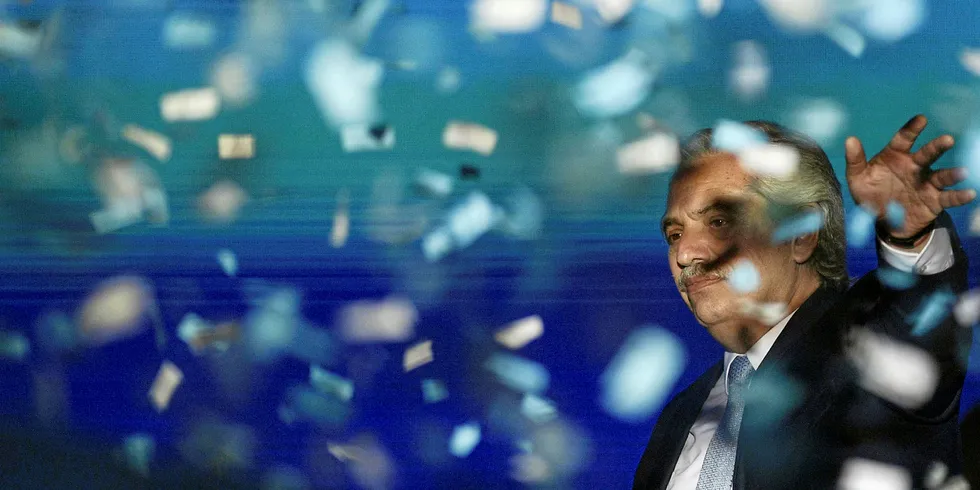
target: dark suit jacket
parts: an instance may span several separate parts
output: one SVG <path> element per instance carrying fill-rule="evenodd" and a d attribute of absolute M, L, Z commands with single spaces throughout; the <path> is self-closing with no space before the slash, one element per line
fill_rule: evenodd
<path fill-rule="evenodd" d="M 942 461 L 956 474 L 960 467 L 958 418 L 959 398 L 965 374 L 965 357 L 971 342 L 971 329 L 959 327 L 950 314 L 929 334 L 912 336 L 910 318 L 933 293 L 944 289 L 956 295 L 967 289 L 967 260 L 949 215 L 943 212 L 936 224 L 948 229 L 954 254 L 954 265 L 942 273 L 920 277 L 912 288 L 898 292 L 880 283 L 875 272 L 867 274 L 845 293 L 824 287 L 817 290 L 797 310 L 753 376 L 746 394 L 747 401 L 739 436 L 734 481 L 734 489 L 835 488 L 843 462 L 854 456 L 903 466 L 911 472 L 915 487 L 921 487 L 925 472 L 933 461 Z M 858 371 L 848 359 L 847 348 L 851 326 L 859 326 L 927 350 L 940 365 L 940 379 L 931 401 L 916 410 L 905 410 L 858 387 Z M 690 431 L 711 389 L 724 371 L 720 361 L 669 402 L 661 413 L 635 474 L 634 489 L 665 489 Z"/>

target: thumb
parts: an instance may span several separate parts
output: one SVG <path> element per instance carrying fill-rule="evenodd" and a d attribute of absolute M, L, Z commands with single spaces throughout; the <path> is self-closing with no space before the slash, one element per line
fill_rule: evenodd
<path fill-rule="evenodd" d="M 866 156 L 862 145 L 859 139 L 853 136 L 849 136 L 845 141 L 846 172 L 860 172 L 867 165 Z"/>

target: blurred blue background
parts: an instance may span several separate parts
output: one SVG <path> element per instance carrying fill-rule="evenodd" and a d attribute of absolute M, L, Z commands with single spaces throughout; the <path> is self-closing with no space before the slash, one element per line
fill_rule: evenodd
<path fill-rule="evenodd" d="M 911 115 L 924 112 L 931 120 L 921 142 L 949 132 L 961 142 L 936 167 L 971 165 L 963 148 L 980 110 L 980 82 L 961 63 L 962 49 L 980 46 L 980 9 L 970 0 L 908 2 L 923 7 L 921 22 L 889 40 L 866 35 L 865 50 L 856 58 L 822 32 L 787 31 L 754 0 L 728 0 L 715 18 L 700 14 L 695 1 L 647 0 L 614 25 L 604 25 L 589 2 L 579 2 L 584 26 L 577 30 L 549 22 L 533 32 L 482 37 L 471 32 L 469 3 L 452 0 L 393 1 L 361 48 L 362 55 L 384 61 L 385 73 L 377 91 L 382 121 L 396 129 L 397 143 L 389 151 L 346 153 L 303 81 L 304 62 L 316 43 L 337 33 L 369 3 L 350 0 L 292 1 L 0 0 L 2 24 L 44 34 L 42 46 L 25 56 L 3 47 L 0 68 L 0 330 L 25 334 L 33 347 L 27 357 L 0 360 L 0 408 L 10 427 L 36 427 L 53 439 L 62 434 L 111 461 L 123 461 L 121 445 L 130 434 L 148 433 L 157 443 L 150 481 L 177 467 L 216 470 L 251 483 L 270 482 L 273 468 L 292 467 L 313 487 L 354 488 L 362 484 L 326 447 L 370 433 L 389 455 L 396 488 L 523 488 L 511 475 L 515 441 L 498 420 L 521 400 L 483 370 L 495 330 L 519 318 L 540 314 L 545 334 L 517 353 L 546 366 L 552 378 L 545 395 L 559 409 L 564 436 L 580 442 L 583 455 L 560 486 L 579 488 L 628 488 L 657 413 L 631 423 L 614 417 L 600 405 L 600 375 L 633 330 L 655 324 L 677 335 L 688 353 L 675 393 L 718 359 L 722 351 L 696 322 L 675 291 L 659 229 L 669 172 L 637 176 L 617 172 L 616 147 L 642 135 L 641 112 L 682 138 L 721 119 L 767 119 L 800 128 L 799 113 L 818 100 L 841 109 L 841 123 L 813 123 L 843 183 L 843 138 L 856 134 L 874 154 Z M 196 357 L 175 333 L 189 311 L 212 321 L 243 320 L 251 309 L 250 292 L 270 285 L 294 288 L 301 296 L 301 312 L 311 325 L 334 333 L 337 313 L 350 302 L 398 294 L 413 301 L 419 316 L 412 339 L 396 343 L 346 345 L 339 339 L 327 369 L 354 380 L 355 392 L 346 421 L 335 426 L 282 422 L 279 411 L 289 387 L 307 380 L 309 363 L 286 355 L 270 364 L 255 364 L 241 348 Z M 118 275 L 137 275 L 151 284 L 168 342 L 158 349 L 150 318 L 141 334 L 102 346 L 46 355 L 37 328 L 45 314 L 61 312 L 73 321 L 92 289 Z M 495 231 L 435 262 L 426 261 L 413 222 L 430 229 L 458 201 L 477 189 L 502 205 L 522 188 L 532 191 L 543 211 L 539 235 L 516 238 Z M 167 193 L 170 217 L 166 226 L 138 223 L 107 234 L 95 234 L 88 215 L 102 206 L 94 181 L 101 156 L 138 157 L 153 169 Z M 158 102 L 164 93 L 207 85 L 215 61 L 230 52 L 247 53 L 255 62 L 255 96 L 241 106 L 225 105 L 215 118 L 194 123 L 162 120 Z M 599 120 L 575 109 L 575 86 L 586 74 L 634 48 L 647 53 L 658 65 L 654 84 L 636 108 Z M 749 101 L 734 92 L 729 81 L 740 40 L 763 47 L 771 76 L 765 89 Z M 231 224 L 203 221 L 196 200 L 213 182 L 232 179 L 251 197 Z M 491 156 L 443 148 L 440 132 L 451 120 L 476 121 L 499 132 L 499 143 Z M 205 426 L 219 422 L 246 432 L 237 457 L 187 449 Z M 145 395 L 164 359 L 175 363 L 185 375 L 167 410 L 158 414 Z M 176 14 L 212 27 L 212 36 L 194 48 L 168 46 L 164 26 Z M 165 163 L 118 136 L 127 123 L 168 135 L 174 152 Z M 412 190 L 413 177 L 423 167 L 457 177 L 452 195 L 442 199 L 425 198 Z M 484 437 L 469 456 L 457 459 L 445 450 L 454 425 L 480 421 Z M 253 134 L 257 153 L 249 160 L 219 160 L 216 142 L 221 133 Z M 350 236 L 341 248 L 332 247 L 330 237 L 341 188 L 349 194 Z M 434 362 L 405 373 L 401 363 L 404 349 L 425 338 L 433 341 Z M 848 247 L 851 276 L 857 277 L 876 267 L 875 251 L 870 244 Z M 971 260 L 980 244 L 969 232 L 973 204 L 950 211 Z M 961 413 L 980 402 L 980 374 L 975 343 Z M 424 404 L 420 381 L 442 379 L 450 397 L 441 403 Z M 83 134 L 90 151 L 77 163 L 69 162 L 62 147 L 70 134 Z M 390 216 L 374 212 L 380 189 L 397 189 L 399 212 Z M 226 276 L 214 256 L 223 248 L 237 255 L 238 275 Z M 447 66 L 459 71 L 458 91 L 439 91 L 437 80 Z M 478 168 L 479 176 L 460 176 L 461 164 Z M 383 238 L 387 232 L 408 235 L 397 244 Z M 971 288 L 980 276 L 976 261 L 970 264 Z"/>

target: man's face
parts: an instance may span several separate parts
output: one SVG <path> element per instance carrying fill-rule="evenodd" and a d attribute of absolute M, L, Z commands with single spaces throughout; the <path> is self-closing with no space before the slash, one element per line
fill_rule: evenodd
<path fill-rule="evenodd" d="M 799 272 L 789 244 L 773 246 L 770 239 L 772 226 L 767 217 L 765 199 L 749 187 L 752 177 L 744 171 L 733 155 L 726 153 L 715 153 L 700 157 L 693 168 L 672 183 L 663 224 L 663 232 L 669 246 L 669 265 L 681 296 L 703 326 L 724 345 L 745 319 L 739 312 L 739 296 L 725 280 L 740 259 L 747 259 L 754 265 L 761 279 L 759 289 L 743 296 L 758 302 L 787 302 L 798 279 Z"/>

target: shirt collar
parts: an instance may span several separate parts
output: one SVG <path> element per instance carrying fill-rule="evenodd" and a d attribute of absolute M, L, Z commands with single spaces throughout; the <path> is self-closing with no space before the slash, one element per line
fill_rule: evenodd
<path fill-rule="evenodd" d="M 744 354 L 737 354 L 726 351 L 724 357 L 725 366 L 724 375 L 726 395 L 728 391 L 728 375 L 731 364 L 738 356 L 747 356 L 753 369 L 758 369 L 764 359 L 791 318 L 799 310 L 795 310 L 771 328 Z"/>

